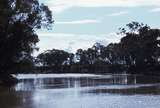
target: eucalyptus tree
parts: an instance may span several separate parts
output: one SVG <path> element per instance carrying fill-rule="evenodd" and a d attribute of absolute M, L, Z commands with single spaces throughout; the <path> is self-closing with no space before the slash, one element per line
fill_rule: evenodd
<path fill-rule="evenodd" d="M 127 28 L 121 28 L 121 34 L 122 32 L 124 36 L 125 35 L 121 40 L 120 43 L 119 43 L 122 50 L 121 50 L 125 59 L 128 65 L 133 65 L 137 66 L 144 65 L 151 65 L 158 64 L 160 56 L 160 49 L 159 44 L 160 46 L 160 40 L 157 39 L 160 37 L 160 30 L 158 29 L 153 29 L 151 28 L 147 25 L 141 24 L 137 22 L 133 22 L 128 24 L 127 23 Z"/>
<path fill-rule="evenodd" d="M 39 41 L 38 36 L 36 32 L 37 29 L 41 29 L 43 27 L 48 29 L 51 28 L 52 22 L 53 24 L 52 14 L 48 7 L 43 4 L 40 4 L 38 0 L 0 0 L 0 68 L 2 73 L 6 73 L 6 72 L 10 73 L 15 67 L 17 63 L 18 65 L 22 60 L 27 59 L 32 59 L 32 52 L 37 49 L 36 44 Z"/>
<path fill-rule="evenodd" d="M 76 55 L 76 58 L 79 64 L 84 65 L 85 65 L 89 64 L 87 51 L 82 49 L 78 49 L 75 55 Z"/>
<path fill-rule="evenodd" d="M 45 51 L 37 56 L 37 58 L 42 65 L 45 66 L 54 67 L 52 66 L 58 67 L 63 65 L 64 64 L 71 63 L 70 59 L 72 59 L 73 54 L 71 54 L 65 51 L 56 49 L 51 49 L 53 50 L 49 50 Z"/>

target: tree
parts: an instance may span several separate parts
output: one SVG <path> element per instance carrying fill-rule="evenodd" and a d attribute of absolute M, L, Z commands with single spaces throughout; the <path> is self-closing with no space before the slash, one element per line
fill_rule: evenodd
<path fill-rule="evenodd" d="M 50 28 L 53 21 L 51 12 L 48 8 L 48 7 L 43 4 L 41 4 L 36 0 L 0 0 L 0 63 L 1 73 L 10 73 L 15 67 L 18 64 L 25 59 L 27 59 L 31 58 L 31 55 L 33 51 L 37 49 L 36 44 L 39 40 L 37 35 L 36 32 L 37 29 L 41 29 L 43 27 L 48 29 Z"/>
<path fill-rule="evenodd" d="M 87 49 L 88 50 L 78 49 L 76 53 L 76 57 L 80 64 L 87 65 L 89 64 L 92 65 L 97 61 L 101 61 L 102 59 L 101 54 L 104 47 L 104 46 L 99 43 L 95 43 L 92 47 Z"/>
<path fill-rule="evenodd" d="M 53 50 L 48 50 L 43 53 L 39 54 L 37 57 L 37 58 L 39 61 L 43 66 L 47 66 L 52 67 L 53 66 L 57 67 L 61 66 L 66 63 L 69 62 L 70 64 L 71 60 L 70 62 L 71 55 L 74 55 L 72 54 L 71 54 L 62 50 L 52 49 Z"/>
<path fill-rule="evenodd" d="M 119 44 L 120 44 L 121 49 L 122 53 L 121 53 L 124 57 L 127 64 L 130 65 L 140 66 L 145 65 L 154 65 L 159 63 L 158 58 L 159 60 L 160 54 L 159 55 L 160 47 L 158 45 L 160 44 L 160 40 L 159 42 L 158 38 L 160 35 L 160 30 L 158 29 L 151 29 L 148 25 L 140 24 L 137 22 L 133 22 L 128 24 L 127 25 L 127 30 L 124 28 L 121 29 L 121 33 L 123 33 L 125 35 L 121 40 Z"/>
<path fill-rule="evenodd" d="M 87 51 L 82 49 L 78 49 L 76 53 L 76 58 L 79 64 L 84 65 L 89 64 L 88 58 L 87 55 Z"/>

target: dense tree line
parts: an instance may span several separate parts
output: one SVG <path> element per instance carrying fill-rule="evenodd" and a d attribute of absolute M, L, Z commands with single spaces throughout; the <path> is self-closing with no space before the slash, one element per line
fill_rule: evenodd
<path fill-rule="evenodd" d="M 120 32 L 117 34 L 125 36 L 119 41 L 121 42 L 117 43 L 110 43 L 109 45 L 105 46 L 104 46 L 99 43 L 95 43 L 92 47 L 87 49 L 87 50 L 80 49 L 79 48 L 75 54 L 72 54 L 61 50 L 57 50 L 55 49 L 46 51 L 38 56 L 37 58 L 42 65 L 45 66 L 55 66 L 60 68 L 61 66 L 63 67 L 67 65 L 68 66 L 69 64 L 71 70 L 73 68 L 77 68 L 77 70 L 75 69 L 74 71 L 78 71 L 78 68 L 79 67 L 81 67 L 84 72 L 90 71 L 94 71 L 93 68 L 97 71 L 102 70 L 103 66 L 107 68 L 102 71 L 107 71 L 108 71 L 108 67 L 113 68 L 124 67 L 126 70 L 131 71 L 135 71 L 135 72 L 139 70 L 144 71 L 148 69 L 159 70 L 160 60 L 160 30 L 158 29 L 153 29 L 148 26 L 141 23 L 141 24 L 137 22 L 132 22 L 128 24 L 127 24 L 125 28 L 120 28 Z M 96 68 L 94 67 L 99 66 Z"/>

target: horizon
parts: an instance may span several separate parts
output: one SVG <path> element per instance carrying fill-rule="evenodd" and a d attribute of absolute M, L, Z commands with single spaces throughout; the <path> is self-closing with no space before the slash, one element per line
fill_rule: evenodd
<path fill-rule="evenodd" d="M 147 24 L 153 28 L 160 28 L 160 24 L 156 24 L 159 20 L 160 14 L 160 1 L 156 0 L 154 3 L 150 0 L 134 0 L 136 1 L 130 0 L 120 0 L 116 1 L 116 0 L 111 1 L 107 0 L 97 0 L 99 1 L 94 0 L 93 2 L 90 0 L 78 0 L 74 3 L 73 0 L 64 1 L 66 0 L 40 0 L 40 2 L 46 4 L 52 12 L 54 21 L 55 21 L 52 27 L 52 30 L 43 30 L 43 29 L 36 31 L 39 37 L 40 41 L 37 45 L 40 49 L 39 51 L 34 53 L 36 55 L 46 50 L 53 49 L 53 48 L 57 49 L 66 50 L 64 51 L 75 53 L 77 49 L 82 48 L 82 49 L 86 49 L 90 47 L 95 43 L 97 42 L 102 44 L 103 45 L 107 45 L 112 42 L 119 42 L 119 41 L 122 36 L 118 36 L 116 33 L 118 32 L 118 28 L 123 27 L 127 24 L 133 21 L 137 21 L 141 23 Z"/>

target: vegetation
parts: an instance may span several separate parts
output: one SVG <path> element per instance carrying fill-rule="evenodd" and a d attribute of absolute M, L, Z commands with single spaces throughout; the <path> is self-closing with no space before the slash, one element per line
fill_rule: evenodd
<path fill-rule="evenodd" d="M 7 82 L 9 83 L 17 81 L 10 75 L 13 73 L 25 72 L 29 71 L 33 71 L 33 68 L 37 72 L 41 71 L 46 73 L 51 72 L 80 72 L 84 73 L 88 72 L 97 73 L 116 72 L 120 72 L 124 71 L 132 73 L 157 74 L 160 69 L 160 29 L 154 29 L 148 26 L 141 23 L 135 22 L 128 23 L 125 28 L 120 28 L 120 32 L 118 34 L 123 36 L 119 43 L 111 43 L 106 46 L 96 43 L 92 47 L 87 49 L 88 50 L 78 49 L 75 54 L 66 52 L 66 51 L 55 49 L 45 51 L 37 56 L 37 58 L 32 57 L 32 53 L 37 49 L 36 44 L 39 40 L 35 30 L 39 29 L 44 28 L 50 29 L 53 22 L 51 11 L 44 4 L 40 4 L 37 0 L 1 0 L 0 3 L 0 70 L 0 83 Z"/>
<path fill-rule="evenodd" d="M 9 74 L 17 72 L 17 67 L 21 65 L 22 63 L 25 64 L 33 61 L 32 52 L 35 50 L 37 50 L 36 43 L 39 41 L 38 36 L 35 31 L 40 28 L 43 27 L 49 29 L 52 23 L 53 23 L 51 11 L 48 8 L 48 7 L 43 4 L 39 4 L 38 0 L 0 0 L 0 70 L 0 75 L 4 77 L 5 76 L 9 75 Z"/>
<path fill-rule="evenodd" d="M 37 57 L 41 65 L 44 66 L 53 67 L 48 69 L 53 72 L 66 72 L 62 69 L 67 66 L 68 68 L 67 72 L 90 72 L 94 73 L 101 72 L 118 72 L 126 71 L 132 73 L 133 73 L 154 74 L 159 74 L 157 73 L 160 69 L 159 67 L 160 65 L 160 30 L 158 29 L 153 29 L 148 26 L 141 23 L 141 24 L 137 22 L 132 22 L 128 24 L 127 23 L 126 28 L 120 28 L 120 32 L 117 34 L 125 36 L 119 41 L 121 42 L 117 43 L 110 43 L 109 45 L 105 46 L 104 46 L 99 43 L 94 44 L 92 48 L 88 48 L 87 50 L 79 49 L 77 51 L 74 55 L 66 52 L 65 51 L 57 50 L 54 49 L 50 51 L 46 51 Z M 57 66 L 58 70 L 54 68 Z"/>
<path fill-rule="evenodd" d="M 70 53 L 66 52 L 62 50 L 52 49 L 53 50 L 48 50 L 43 53 L 39 54 L 37 58 L 36 62 L 40 64 L 37 65 L 42 65 L 44 67 L 51 67 L 53 70 L 53 67 L 55 72 L 61 71 L 60 70 L 61 66 L 64 65 L 68 65 L 72 64 L 73 60 L 73 57 L 74 55 Z"/>

